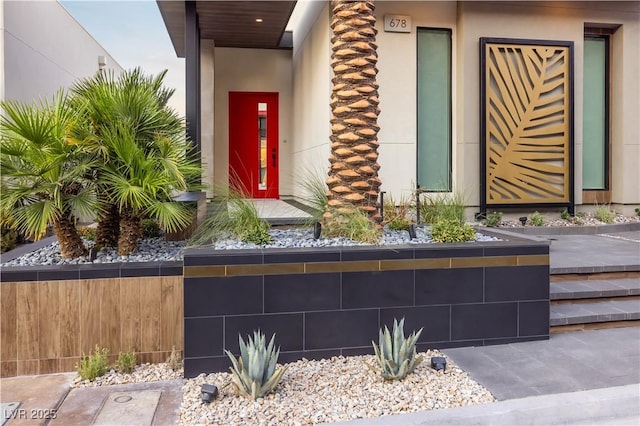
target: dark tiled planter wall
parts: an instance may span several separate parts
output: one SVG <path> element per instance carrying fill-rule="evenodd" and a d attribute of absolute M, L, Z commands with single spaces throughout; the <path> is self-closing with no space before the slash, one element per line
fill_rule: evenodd
<path fill-rule="evenodd" d="M 372 353 L 371 340 L 377 340 L 379 326 L 391 325 L 394 318 L 406 317 L 405 332 L 424 327 L 417 349 L 496 344 L 549 338 L 549 246 L 545 243 L 518 241 L 509 242 L 430 246 L 403 246 L 392 249 L 375 247 L 287 250 L 280 249 L 224 252 L 203 249 L 187 251 L 185 255 L 184 306 L 185 377 L 193 377 L 201 373 L 227 370 L 230 365 L 223 349 L 238 352 L 238 334 L 246 335 L 259 328 L 269 336 L 274 332 L 281 349 L 280 361 L 287 362 L 302 358 L 324 358 L 336 355 Z"/>

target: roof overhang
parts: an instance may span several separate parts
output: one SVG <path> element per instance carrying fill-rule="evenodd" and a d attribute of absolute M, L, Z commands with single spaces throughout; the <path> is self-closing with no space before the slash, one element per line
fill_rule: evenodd
<path fill-rule="evenodd" d="M 234 1 L 197 1 L 196 5 L 201 39 L 213 39 L 216 47 L 258 48 L 267 49 L 290 48 L 290 43 L 286 43 L 285 29 L 297 1 L 260 1 L 236 0 Z M 185 51 L 185 1 L 163 0 L 156 0 L 159 9 L 176 52 L 179 57 L 184 57 Z M 262 18 L 262 23 L 256 20 Z"/>

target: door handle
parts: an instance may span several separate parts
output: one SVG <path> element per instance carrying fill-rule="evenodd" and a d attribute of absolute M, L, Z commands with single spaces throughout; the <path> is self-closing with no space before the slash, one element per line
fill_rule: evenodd
<path fill-rule="evenodd" d="M 272 167 L 277 167 L 277 159 L 276 148 L 272 148 L 272 156 L 271 154 L 272 160 Z"/>

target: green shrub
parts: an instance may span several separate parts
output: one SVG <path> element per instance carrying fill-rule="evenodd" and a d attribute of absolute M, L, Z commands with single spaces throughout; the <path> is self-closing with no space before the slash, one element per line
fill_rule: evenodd
<path fill-rule="evenodd" d="M 367 214 L 353 207 L 336 209 L 331 212 L 331 217 L 324 220 L 323 227 L 323 234 L 329 237 L 345 237 L 355 241 L 374 244 L 377 243 L 381 236 L 381 228 L 369 218 Z"/>
<path fill-rule="evenodd" d="M 13 249 L 17 245 L 18 233 L 13 229 L 8 227 L 0 227 L 0 253 L 3 253 Z"/>
<path fill-rule="evenodd" d="M 640 208 L 635 208 L 635 212 L 639 217 L 640 215 Z"/>
<path fill-rule="evenodd" d="M 561 219 L 569 221 L 573 221 L 573 218 L 566 208 L 562 210 L 560 214 Z"/>
<path fill-rule="evenodd" d="M 77 230 L 79 235 L 87 240 L 91 241 L 95 241 L 95 239 L 97 235 L 97 227 L 84 226 L 82 227 L 78 227 Z"/>
<path fill-rule="evenodd" d="M 300 183 L 305 192 L 305 196 L 302 197 L 302 200 L 313 209 L 312 222 L 320 219 L 326 207 L 328 200 L 328 188 L 325 181 L 326 177 L 326 174 L 319 170 L 314 170 L 307 168 L 302 170 L 301 174 L 302 176 Z"/>
<path fill-rule="evenodd" d="M 457 220 L 440 220 L 430 227 L 433 241 L 442 243 L 463 242 L 475 240 L 475 229 L 470 225 L 458 222 Z"/>
<path fill-rule="evenodd" d="M 387 226 L 392 230 L 399 231 L 408 230 L 411 224 L 411 223 L 408 219 L 397 218 L 390 221 Z"/>
<path fill-rule="evenodd" d="M 101 350 L 97 344 L 93 355 L 87 355 L 83 354 L 77 367 L 78 373 L 82 379 L 91 381 L 105 374 L 108 368 L 108 349 L 104 348 Z"/>
<path fill-rule="evenodd" d="M 385 197 L 384 202 L 384 208 L 383 210 L 385 223 L 390 224 L 393 222 L 404 221 L 408 222 L 407 218 L 411 206 L 409 201 L 406 197 L 402 196 L 398 202 L 396 202 L 393 196 L 390 194 Z"/>
<path fill-rule="evenodd" d="M 615 219 L 616 215 L 614 211 L 612 211 L 609 205 L 602 205 L 597 207 L 595 214 L 596 219 L 604 223 L 613 223 Z"/>
<path fill-rule="evenodd" d="M 501 212 L 494 212 L 486 215 L 485 224 L 488 227 L 498 227 L 501 222 L 503 217 L 503 213 Z"/>
<path fill-rule="evenodd" d="M 142 238 L 159 238 L 162 234 L 161 229 L 157 222 L 153 219 L 144 219 L 141 221 L 142 233 Z"/>
<path fill-rule="evenodd" d="M 399 323 L 394 318 L 393 329 L 393 333 L 391 333 L 386 325 L 379 332 L 379 345 L 372 341 L 376 359 L 380 368 L 382 376 L 385 380 L 401 380 L 409 374 L 414 371 L 423 359 L 422 355 L 417 357 L 415 345 L 423 329 L 413 333 L 407 337 L 404 336 L 404 318 L 402 318 Z"/>
<path fill-rule="evenodd" d="M 533 213 L 529 216 L 529 221 L 532 225 L 537 227 L 544 226 L 545 222 L 544 216 L 537 211 Z"/>
<path fill-rule="evenodd" d="M 128 352 L 120 352 L 116 361 L 116 370 L 124 374 L 129 374 L 133 372 L 135 367 L 137 364 L 136 355 L 134 351 Z"/>
<path fill-rule="evenodd" d="M 194 233 L 189 242 L 189 246 L 197 246 L 210 245 L 221 239 L 234 238 L 246 242 L 262 245 L 270 243 L 272 239 L 268 232 L 270 227 L 268 223 L 259 217 L 257 209 L 251 200 L 239 190 L 230 190 L 228 196 L 219 201 L 228 208 L 219 209 L 202 223 Z"/>
<path fill-rule="evenodd" d="M 175 346 L 172 346 L 172 351 L 167 361 L 168 366 L 174 371 L 176 371 L 182 368 L 182 358 L 180 352 L 175 349 Z"/>
<path fill-rule="evenodd" d="M 465 222 L 464 214 L 465 204 L 464 196 L 459 193 L 450 194 L 444 193 L 442 194 L 430 194 L 420 206 L 421 217 L 426 223 L 433 224 L 441 220 L 457 221 L 461 224 Z"/>
<path fill-rule="evenodd" d="M 246 344 L 240 335 L 239 338 L 240 356 L 236 359 L 230 351 L 224 350 L 232 363 L 231 371 L 232 373 L 232 382 L 240 394 L 246 397 L 255 400 L 266 395 L 275 389 L 287 367 L 276 370 L 276 365 L 280 350 L 274 347 L 275 333 L 272 337 L 268 345 L 265 344 L 265 336 L 259 331 L 254 331 L 253 340 L 250 335 Z"/>

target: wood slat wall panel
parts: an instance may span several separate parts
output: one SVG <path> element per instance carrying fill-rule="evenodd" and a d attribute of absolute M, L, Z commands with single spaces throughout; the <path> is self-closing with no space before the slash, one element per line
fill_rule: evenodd
<path fill-rule="evenodd" d="M 17 305 L 17 352 L 18 360 L 33 360 L 39 358 L 38 331 L 39 326 L 38 317 L 38 283 L 34 282 L 27 282 L 18 284 L 16 301 Z M 17 369 L 20 371 L 20 362 Z M 31 371 L 30 367 L 25 369 Z"/>
<path fill-rule="evenodd" d="M 0 362 L 17 361 L 17 317 L 16 292 L 17 284 L 13 283 L 8 284 L 2 284 L 0 290 L 0 341 L 3 343 L 0 346 Z M 13 368 L 7 365 L 3 368 Z"/>
<path fill-rule="evenodd" d="M 3 283 L 0 294 L 2 304 L 0 338 L 0 377 L 74 371 L 81 355 L 93 353 L 96 345 L 109 350 L 110 361 L 115 361 L 118 352 L 133 350 L 140 353 L 139 362 L 165 362 L 174 347 L 181 352 L 183 348 L 183 289 L 182 276 L 170 277 L 152 277 L 57 281 Z"/>
<path fill-rule="evenodd" d="M 69 281 L 59 281 L 58 292 L 59 290 L 60 322 L 60 357 L 69 357 L 76 356 L 81 353 L 80 335 L 81 323 L 80 318 L 81 306 L 80 302 L 81 284 L 80 280 L 73 280 Z"/>
<path fill-rule="evenodd" d="M 140 326 L 141 347 L 147 351 L 154 352 L 160 350 L 161 316 L 161 306 L 162 300 L 161 296 L 162 290 L 162 281 L 158 279 L 140 278 L 139 285 L 141 302 L 141 312 L 142 320 Z"/>
<path fill-rule="evenodd" d="M 121 315 L 122 307 L 120 304 L 120 284 L 118 278 L 104 280 L 101 290 L 100 307 L 100 346 L 108 348 L 110 354 L 116 354 L 120 351 L 127 350 L 122 347 L 121 334 Z"/>
<path fill-rule="evenodd" d="M 161 347 L 170 350 L 174 345 L 176 349 L 181 350 L 183 346 L 183 321 L 184 317 L 183 308 L 183 280 L 181 276 L 178 277 L 162 277 L 161 320 L 162 325 L 160 337 L 160 341 Z"/>
<path fill-rule="evenodd" d="M 60 355 L 60 341 L 59 292 L 58 290 L 59 282 L 51 281 L 44 281 L 37 284 L 39 303 L 39 313 L 38 318 L 39 326 L 38 333 L 39 355 L 39 359 L 57 359 Z M 47 369 L 51 368 L 50 364 Z"/>
<path fill-rule="evenodd" d="M 89 354 L 94 350 L 95 346 L 101 344 L 100 337 L 100 299 L 103 285 L 105 280 L 82 280 L 80 283 L 80 310 L 79 314 L 80 332 L 79 341 L 81 354 Z"/>
<path fill-rule="evenodd" d="M 139 351 L 141 346 L 140 334 L 141 312 L 141 295 L 139 282 L 139 278 L 126 278 L 120 280 L 120 301 L 119 306 L 121 313 L 122 351 Z"/>

